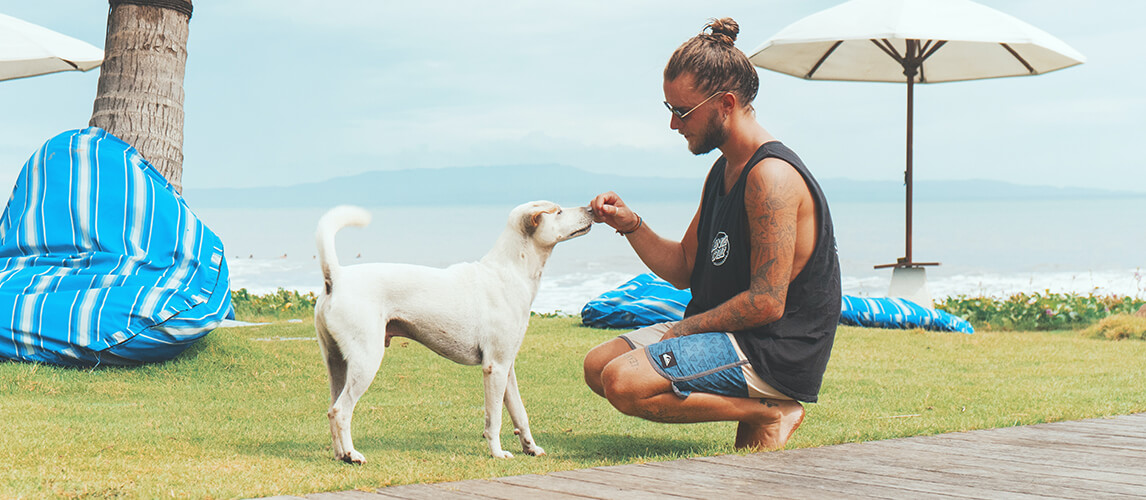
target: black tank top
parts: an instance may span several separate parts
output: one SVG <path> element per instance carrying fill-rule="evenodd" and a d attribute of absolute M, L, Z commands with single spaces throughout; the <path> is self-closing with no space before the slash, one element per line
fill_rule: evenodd
<path fill-rule="evenodd" d="M 769 142 L 762 145 L 748 162 L 735 185 L 723 195 L 726 160 L 722 156 L 713 166 L 705 183 L 697 232 L 698 248 L 690 282 L 692 299 L 686 310 L 685 317 L 712 309 L 749 288 L 751 274 L 750 241 L 744 197 L 747 176 L 753 167 L 767 157 L 783 159 L 801 174 L 811 194 L 819 223 L 816 244 L 805 267 L 789 285 L 783 316 L 775 322 L 748 330 L 732 332 L 756 373 L 766 382 L 786 395 L 800 401 L 815 402 L 829 358 L 841 310 L 840 271 L 833 226 L 826 198 L 810 172 L 794 152 L 779 142 Z"/>

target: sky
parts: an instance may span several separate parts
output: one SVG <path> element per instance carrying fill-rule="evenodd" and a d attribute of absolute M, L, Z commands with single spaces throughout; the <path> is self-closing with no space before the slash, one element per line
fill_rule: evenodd
<path fill-rule="evenodd" d="M 748 53 L 791 22 L 837 4 L 839 0 L 587 0 L 572 2 L 433 0 L 199 0 L 191 20 L 185 83 L 184 190 L 289 185 L 378 170 L 495 165 L 562 164 L 590 171 L 639 176 L 702 178 L 717 156 L 689 154 L 682 137 L 670 129 L 661 84 L 663 66 L 676 46 L 700 31 L 710 17 L 733 17 L 742 27 L 736 46 Z M 1141 40 L 1146 39 L 1146 2 L 1118 0 L 981 0 L 985 4 L 1051 33 L 1088 57 L 1085 64 L 1038 76 L 923 85 L 915 89 L 915 180 L 986 179 L 1022 184 L 1146 191 L 1146 161 L 1139 149 L 1146 131 Z M 774 135 L 796 150 L 819 178 L 903 181 L 906 86 L 901 84 L 809 81 L 760 69 L 761 91 L 755 102 L 758 120 Z M 87 125 L 98 80 L 98 69 L 0 82 L 0 186 L 10 186 L 33 151 L 54 135 Z M 0 2 L 0 11 L 103 47 L 108 4 L 99 0 Z"/>

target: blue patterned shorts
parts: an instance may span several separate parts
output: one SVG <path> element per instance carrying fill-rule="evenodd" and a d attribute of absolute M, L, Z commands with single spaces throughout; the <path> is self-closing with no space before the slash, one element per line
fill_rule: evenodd
<path fill-rule="evenodd" d="M 729 335 L 725 333 L 714 332 L 697 334 L 673 338 L 648 345 L 646 351 L 653 366 L 660 374 L 670 381 L 675 394 L 683 399 L 693 391 L 717 394 L 734 397 L 748 397 L 748 390 L 742 367 L 748 364 L 747 360 L 740 359 Z"/>

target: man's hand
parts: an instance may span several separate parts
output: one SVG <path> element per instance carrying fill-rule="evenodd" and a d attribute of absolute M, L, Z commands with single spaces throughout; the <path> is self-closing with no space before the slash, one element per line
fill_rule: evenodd
<path fill-rule="evenodd" d="M 677 337 L 681 337 L 698 333 L 702 333 L 703 331 L 695 317 L 688 318 L 685 318 L 677 322 L 664 333 L 661 339 L 662 341 Z"/>
<path fill-rule="evenodd" d="M 663 341 L 673 338 L 677 337 L 684 336 L 680 334 L 680 330 L 677 330 L 674 326 L 664 333 L 660 340 Z"/>
<path fill-rule="evenodd" d="M 604 223 L 621 232 L 630 232 L 638 226 L 640 219 L 621 199 L 615 192 L 610 191 L 597 196 L 590 202 L 589 206 L 592 210 L 595 222 Z"/>

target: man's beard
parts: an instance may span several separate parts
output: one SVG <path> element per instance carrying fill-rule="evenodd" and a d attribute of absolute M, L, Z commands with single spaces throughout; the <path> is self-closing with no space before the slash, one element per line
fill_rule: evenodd
<path fill-rule="evenodd" d="M 723 144 L 728 139 L 728 133 L 724 125 L 720 122 L 718 113 L 713 113 L 707 123 L 699 142 L 694 146 L 690 145 L 689 150 L 695 155 L 701 155 L 709 153 Z"/>

